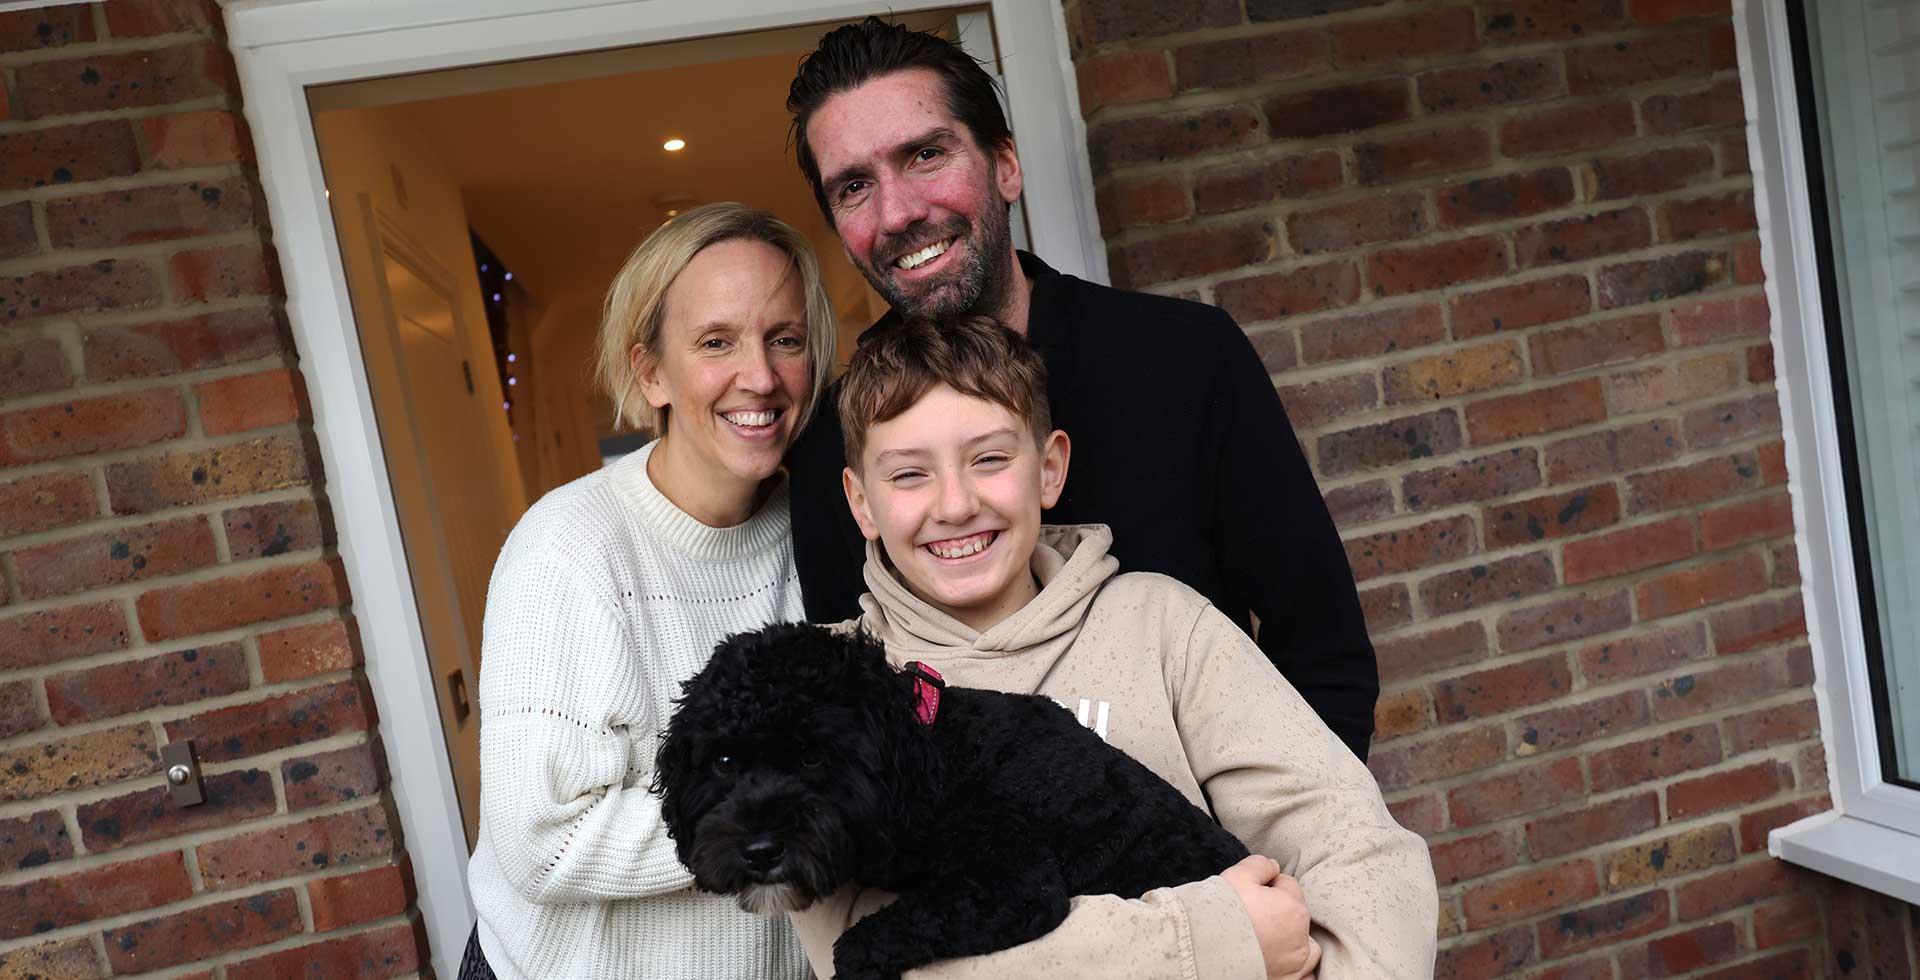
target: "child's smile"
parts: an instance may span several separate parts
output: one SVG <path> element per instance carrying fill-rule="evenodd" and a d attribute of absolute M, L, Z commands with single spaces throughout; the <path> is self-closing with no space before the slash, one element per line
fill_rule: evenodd
<path fill-rule="evenodd" d="M 878 540 L 904 583 L 918 596 L 982 633 L 1025 604 L 1039 591 L 1029 566 L 1039 532 L 1041 511 L 1055 502 L 1066 477 L 1067 437 L 1055 431 L 1038 447 L 1028 422 L 996 403 L 937 384 L 899 416 L 870 426 L 858 474 L 849 468 L 845 480 L 850 505 L 868 540 Z"/>

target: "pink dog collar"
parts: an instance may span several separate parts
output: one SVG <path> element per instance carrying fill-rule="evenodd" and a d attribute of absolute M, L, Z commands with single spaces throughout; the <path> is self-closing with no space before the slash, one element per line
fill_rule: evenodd
<path fill-rule="evenodd" d="M 904 665 L 903 671 L 914 675 L 915 713 L 921 725 L 932 725 L 938 712 L 944 681 L 938 671 L 922 662 L 914 661 Z"/>

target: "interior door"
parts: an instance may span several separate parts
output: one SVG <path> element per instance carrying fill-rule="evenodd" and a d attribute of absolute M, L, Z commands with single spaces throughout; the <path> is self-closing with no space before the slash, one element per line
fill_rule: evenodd
<path fill-rule="evenodd" d="M 377 309 L 362 313 L 361 330 L 369 377 L 376 393 L 376 410 L 439 710 L 469 846 L 477 833 L 479 777 L 479 721 L 475 705 L 485 593 L 492 566 L 518 509 L 510 493 L 475 456 L 490 444 L 480 414 L 500 408 L 482 401 L 474 384 L 473 345 L 454 295 L 454 278 L 363 198 L 361 209 L 368 251 L 363 267 L 376 274 Z"/>

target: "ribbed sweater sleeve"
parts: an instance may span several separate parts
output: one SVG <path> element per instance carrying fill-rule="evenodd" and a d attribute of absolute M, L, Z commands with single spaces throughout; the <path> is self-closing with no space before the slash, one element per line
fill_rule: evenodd
<path fill-rule="evenodd" d="M 651 717 L 651 681 L 617 611 L 582 583 L 577 563 L 550 547 L 536 545 L 513 550 L 498 566 L 489 593 L 484 632 L 481 749 L 483 823 L 508 883 L 528 901 L 545 904 L 602 901 L 662 894 L 690 887 L 693 877 L 678 860 L 663 823 L 658 798 L 647 790 L 651 773 L 630 767 L 651 768 L 651 757 L 629 758 L 629 732 L 654 733 L 665 721 Z"/>

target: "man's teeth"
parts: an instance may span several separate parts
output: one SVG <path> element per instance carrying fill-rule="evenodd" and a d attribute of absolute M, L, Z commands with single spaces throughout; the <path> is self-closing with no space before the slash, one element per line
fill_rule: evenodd
<path fill-rule="evenodd" d="M 931 543 L 925 547 L 938 557 L 949 559 L 963 558 L 980 552 L 990 545 L 994 537 L 994 533 L 984 533 L 963 538 Z"/>
<path fill-rule="evenodd" d="M 774 411 L 752 411 L 750 412 L 741 412 L 723 413 L 722 418 L 735 425 L 746 427 L 758 427 L 772 424 L 776 418 L 778 413 Z"/>
<path fill-rule="evenodd" d="M 932 244 L 898 259 L 895 264 L 904 270 L 911 270 L 944 253 L 951 244 L 951 239 Z"/>

